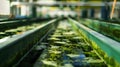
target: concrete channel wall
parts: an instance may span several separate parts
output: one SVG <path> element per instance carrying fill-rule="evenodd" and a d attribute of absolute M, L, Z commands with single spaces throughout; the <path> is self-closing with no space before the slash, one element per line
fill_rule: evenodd
<path fill-rule="evenodd" d="M 82 34 L 89 43 L 91 43 L 91 45 L 99 56 L 102 57 L 100 58 L 104 60 L 102 61 L 106 61 L 105 62 L 108 66 L 109 67 L 119 67 L 120 65 L 120 58 L 119 60 L 120 56 L 120 45 L 119 47 L 120 43 L 116 41 L 101 34 L 89 28 L 74 20 L 69 18 L 69 20 L 76 31 L 81 32 L 79 33 L 83 33 Z"/>
<path fill-rule="evenodd" d="M 41 27 L 37 27 L 34 29 L 26 32 L 22 35 L 15 36 L 7 40 L 6 42 L 0 43 L 0 67 L 12 67 L 12 65 L 13 65 L 19 61 L 22 57 L 23 56 L 38 42 L 42 37 L 44 37 L 45 34 L 55 29 L 57 25 L 57 21 L 59 20 L 55 19 L 47 23 Z"/>
<path fill-rule="evenodd" d="M 8 29 L 16 28 L 20 26 L 31 25 L 29 24 L 35 23 L 39 23 L 39 21 L 47 20 L 47 21 L 53 18 L 47 18 L 49 19 L 43 18 L 37 18 L 33 19 L 31 18 L 27 18 L 25 19 L 11 19 L 0 21 L 0 32 L 3 31 L 7 30 Z"/>
<path fill-rule="evenodd" d="M 107 36 L 120 42 L 120 24 L 112 23 L 99 21 L 98 20 L 84 19 L 85 20 L 81 19 L 80 18 L 80 23 L 81 23 L 94 30 Z"/>

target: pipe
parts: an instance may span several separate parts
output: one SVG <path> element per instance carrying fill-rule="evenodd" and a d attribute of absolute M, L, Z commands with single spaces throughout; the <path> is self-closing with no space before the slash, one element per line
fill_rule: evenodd
<path fill-rule="evenodd" d="M 116 0 L 114 0 L 112 7 L 112 12 L 111 10 L 110 18 L 112 19 L 114 12 L 115 7 L 116 3 Z"/>

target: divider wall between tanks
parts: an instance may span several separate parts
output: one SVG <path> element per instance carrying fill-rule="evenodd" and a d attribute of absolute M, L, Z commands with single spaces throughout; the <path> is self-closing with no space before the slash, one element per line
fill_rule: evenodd
<path fill-rule="evenodd" d="M 83 38 L 87 39 L 85 40 L 89 42 L 96 52 L 105 62 L 109 67 L 119 67 L 120 65 L 120 59 L 119 58 L 120 54 L 120 50 L 119 47 L 120 49 L 119 45 L 120 43 L 105 36 L 103 36 L 103 35 L 96 32 L 88 28 L 76 21 L 75 20 L 69 19 L 69 21 L 70 21 L 72 25 L 79 34 L 82 33 L 81 35 L 85 37 Z"/>
<path fill-rule="evenodd" d="M 10 19 L 12 18 L 5 18 L 7 19 L 0 20 L 0 22 L 11 21 L 24 20 L 22 19 L 18 19 L 14 18 Z M 28 19 L 26 18 L 25 18 L 23 19 Z"/>
<path fill-rule="evenodd" d="M 94 30 L 107 36 L 111 38 L 120 42 L 120 25 L 118 24 L 110 23 L 106 22 L 102 22 L 97 20 L 86 19 L 84 20 L 80 19 L 80 23 L 81 23 L 90 28 Z"/>
<path fill-rule="evenodd" d="M 1 43 L 0 52 L 0 58 L 1 56 L 0 61 L 0 67 L 7 67 L 5 66 L 9 67 L 8 66 L 10 67 L 14 64 L 18 62 L 23 55 L 25 54 L 38 42 L 48 31 L 53 30 L 54 30 L 57 23 L 57 20 L 52 20 L 54 21 L 51 21 L 46 24 L 42 27 L 37 28 L 33 30 L 31 30 L 22 35 L 20 35 L 16 37 L 14 37 L 8 40 L 7 42 Z"/>
<path fill-rule="evenodd" d="M 30 18 L 32 19 L 28 19 L 14 20 L 10 21 L 0 22 L 0 32 L 3 31 L 7 30 L 5 29 L 10 29 L 19 27 L 20 26 L 29 25 L 33 23 L 39 23 L 41 21 L 47 21 L 52 19 L 50 17 L 49 19 L 43 18 Z"/>

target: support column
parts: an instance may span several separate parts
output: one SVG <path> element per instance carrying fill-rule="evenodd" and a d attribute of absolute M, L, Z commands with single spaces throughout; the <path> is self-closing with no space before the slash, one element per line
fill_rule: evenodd
<path fill-rule="evenodd" d="M 16 8 L 16 16 L 21 16 L 21 8 L 22 7 L 18 6 Z"/>
<path fill-rule="evenodd" d="M 104 6 L 101 7 L 101 19 L 106 20 L 108 20 L 110 16 L 110 8 L 108 4 L 108 1 L 106 1 Z"/>
<path fill-rule="evenodd" d="M 36 13 L 37 15 L 36 11 L 37 12 L 35 5 L 31 5 L 30 8 L 30 17 L 37 17 Z M 35 1 L 31 0 L 28 2 L 32 3 Z"/>
<path fill-rule="evenodd" d="M 89 16 L 90 18 L 94 18 L 95 12 L 96 11 L 92 8 L 91 7 L 89 14 L 90 12 Z"/>
<path fill-rule="evenodd" d="M 33 6 L 31 6 L 31 17 L 36 17 L 37 15 L 36 16 L 37 12 L 36 14 L 36 8 L 33 4 Z"/>
<path fill-rule="evenodd" d="M 10 14 L 16 16 L 14 17 L 18 16 L 21 16 L 21 6 L 19 5 L 13 5 L 15 6 L 10 6 Z M 20 2 L 20 0 L 13 0 L 15 1 L 10 0 L 10 5 L 12 1 L 13 2 L 16 1 L 16 2 Z"/>
<path fill-rule="evenodd" d="M 82 9 L 81 16 L 83 18 L 87 18 L 88 16 L 88 10 L 86 9 Z"/>
<path fill-rule="evenodd" d="M 14 6 L 11 6 L 10 9 L 10 14 L 15 14 L 14 11 Z"/>
<path fill-rule="evenodd" d="M 21 16 L 21 5 L 17 5 L 16 8 L 16 16 Z M 15 0 L 18 2 L 20 2 L 20 0 Z"/>
<path fill-rule="evenodd" d="M 118 18 L 120 18 L 120 9 L 118 9 L 117 13 L 118 11 Z"/>

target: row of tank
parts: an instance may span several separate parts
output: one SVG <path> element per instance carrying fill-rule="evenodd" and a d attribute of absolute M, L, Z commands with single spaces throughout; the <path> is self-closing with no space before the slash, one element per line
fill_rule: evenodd
<path fill-rule="evenodd" d="M 100 59 L 96 53 L 89 44 L 85 41 L 83 37 L 78 35 L 77 33 L 72 30 L 71 26 L 67 24 L 64 22 L 66 24 L 63 24 L 63 23 L 59 25 L 59 26 L 56 30 L 52 35 L 51 34 L 49 39 L 48 37 L 48 43 L 50 44 L 46 46 L 48 46 L 43 52 L 39 58 L 34 66 L 35 67 L 107 67 L 103 60 Z"/>
<path fill-rule="evenodd" d="M 36 23 L 34 22 L 34 23 L 31 23 L 26 25 L 18 26 L 16 28 L 12 28 L 12 29 L 6 29 L 6 30 L 0 32 L 0 39 L 5 38 L 5 37 L 12 37 L 14 35 L 24 34 L 24 32 L 28 31 L 33 29 L 36 28 L 36 27 L 44 25 L 46 23 L 46 21 L 42 21 L 42 22 Z M 22 24 L 24 24 L 23 22 Z M 44 23 L 43 22 L 44 22 Z M 11 24 L 12 24 L 12 23 Z"/>
<path fill-rule="evenodd" d="M 97 20 L 85 19 L 79 19 L 79 22 L 92 29 L 100 33 L 113 39 L 117 41 L 120 41 L 120 24 L 118 23 L 113 23 L 101 21 Z"/>

